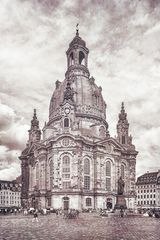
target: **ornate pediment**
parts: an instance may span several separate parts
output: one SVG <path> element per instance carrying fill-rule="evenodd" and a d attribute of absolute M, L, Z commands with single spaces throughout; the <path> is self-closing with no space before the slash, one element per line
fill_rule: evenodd
<path fill-rule="evenodd" d="M 22 156 L 25 156 L 33 154 L 35 150 L 43 148 L 44 148 L 46 147 L 42 144 L 38 143 L 32 143 L 31 145 L 26 148 L 22 151 Z"/>
<path fill-rule="evenodd" d="M 71 137 L 67 135 L 65 136 L 64 134 L 64 136 L 59 138 L 55 141 L 53 145 L 57 147 L 72 147 L 77 145 L 74 139 Z"/>
<path fill-rule="evenodd" d="M 118 151 L 122 152 L 120 151 L 125 151 L 125 148 L 113 138 L 109 138 L 98 142 L 98 144 L 99 144 L 103 145 L 106 149 L 107 153 L 113 153 Z"/>

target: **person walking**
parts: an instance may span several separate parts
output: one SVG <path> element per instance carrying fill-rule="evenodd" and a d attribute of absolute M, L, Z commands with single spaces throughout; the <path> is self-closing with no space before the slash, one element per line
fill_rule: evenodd
<path fill-rule="evenodd" d="M 124 217 L 124 212 L 122 208 L 120 210 L 120 217 Z"/>
<path fill-rule="evenodd" d="M 36 221 L 37 223 L 38 221 L 38 213 L 36 209 L 33 214 L 33 217 L 32 222 Z"/>

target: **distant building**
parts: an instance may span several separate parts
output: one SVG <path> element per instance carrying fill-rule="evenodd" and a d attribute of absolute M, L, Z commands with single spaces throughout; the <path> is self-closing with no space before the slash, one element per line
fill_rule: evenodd
<path fill-rule="evenodd" d="M 0 180 L 0 208 L 16 207 L 20 207 L 21 205 L 21 184 L 20 184 L 15 181 L 6 181 Z"/>
<path fill-rule="evenodd" d="M 72 208 L 78 209 L 89 208 L 114 208 L 116 201 L 118 179 L 121 176 L 125 182 L 124 194 L 127 199 L 128 207 L 134 207 L 135 197 L 135 172 L 137 151 L 132 143 L 132 138 L 129 134 L 129 125 L 123 102 L 122 104 L 117 124 L 117 136 L 114 138 L 109 136 L 108 125 L 106 118 L 106 104 L 102 95 L 102 88 L 97 86 L 93 77 L 90 77 L 88 66 L 88 55 L 89 51 L 84 40 L 79 36 L 78 29 L 76 35 L 71 42 L 67 51 L 67 70 L 65 74 L 65 78 L 63 82 L 57 80 L 54 92 L 51 98 L 49 110 L 49 121 L 44 125 L 42 138 L 35 109 L 29 132 L 29 138 L 26 147 L 20 156 L 22 171 L 22 206 L 39 208 L 46 207 L 61 208 L 65 209 Z"/>
<path fill-rule="evenodd" d="M 138 177 L 136 184 L 137 200 L 137 207 L 148 208 L 160 207 L 160 171 L 156 171 L 158 172 L 148 172 Z"/>

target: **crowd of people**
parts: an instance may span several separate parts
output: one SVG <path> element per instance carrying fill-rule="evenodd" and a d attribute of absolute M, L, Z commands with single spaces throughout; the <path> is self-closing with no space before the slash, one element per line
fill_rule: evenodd
<path fill-rule="evenodd" d="M 141 208 L 137 210 L 139 211 L 138 212 L 142 215 L 146 217 L 151 217 L 160 218 L 160 208 L 147 208 L 149 209 L 143 208 L 145 209 Z"/>
<path fill-rule="evenodd" d="M 18 215 L 23 214 L 24 216 L 31 215 L 33 216 L 33 221 L 39 222 L 38 221 L 38 216 L 41 215 L 48 215 L 52 213 L 54 213 L 57 217 L 60 216 L 66 219 L 74 219 L 79 217 L 79 210 L 75 209 L 71 209 L 65 210 L 61 208 L 57 209 L 48 208 L 48 209 L 45 208 L 41 209 L 37 209 L 31 208 L 27 209 L 17 208 L 3 208 L 5 209 L 0 209 L 0 215 Z M 141 209 L 143 208 L 139 209 L 132 213 L 136 214 L 140 214 L 142 216 L 146 216 L 160 218 L 160 209 Z M 81 213 L 87 212 L 92 213 L 94 212 L 99 213 L 100 216 L 104 217 L 108 217 L 110 213 L 114 213 L 116 211 L 112 209 L 100 209 L 96 210 L 92 209 L 82 209 Z M 124 217 L 131 213 L 130 212 L 129 209 L 124 210 L 126 209 L 121 208 L 118 212 L 120 217 Z"/>
<path fill-rule="evenodd" d="M 31 209 L 24 209 L 24 215 L 32 214 L 33 215 L 35 220 L 37 221 L 38 216 L 39 214 L 42 215 L 47 215 L 51 213 L 55 213 L 56 216 L 61 216 L 65 218 L 77 218 L 79 215 L 79 211 L 75 209 L 73 209 L 63 210 L 62 208 L 58 209 L 42 209 L 36 210 L 38 209 L 29 208 Z"/>
<path fill-rule="evenodd" d="M 0 214 L 3 215 L 13 214 L 16 215 L 22 212 L 22 209 L 18 208 L 1 208 L 0 210 Z"/>

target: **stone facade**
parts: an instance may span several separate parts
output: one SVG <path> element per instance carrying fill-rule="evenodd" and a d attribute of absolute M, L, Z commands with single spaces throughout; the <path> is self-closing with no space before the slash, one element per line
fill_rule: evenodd
<path fill-rule="evenodd" d="M 135 171 L 137 151 L 132 143 L 132 137 L 128 135 L 129 126 L 123 103 L 121 109 L 117 126 L 117 138 L 110 137 L 108 129 L 108 124 L 106 120 L 106 104 L 102 95 L 102 88 L 97 86 L 93 77 L 91 77 L 88 68 L 88 55 L 89 51 L 84 40 L 79 35 L 78 29 L 76 35 L 69 45 L 69 48 L 66 53 L 67 57 L 67 68 L 64 81 L 56 81 L 55 89 L 51 98 L 49 110 L 49 120 L 42 130 L 42 137 L 35 109 L 29 132 L 29 139 L 25 149 L 20 157 L 22 169 L 22 203 L 23 207 L 46 207 L 61 208 L 65 209 L 70 208 L 80 209 L 87 208 L 113 208 L 115 204 L 117 192 L 117 181 L 121 175 L 125 182 L 125 197 L 131 200 L 133 206 L 135 195 Z"/>

